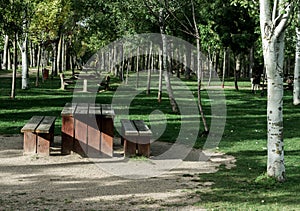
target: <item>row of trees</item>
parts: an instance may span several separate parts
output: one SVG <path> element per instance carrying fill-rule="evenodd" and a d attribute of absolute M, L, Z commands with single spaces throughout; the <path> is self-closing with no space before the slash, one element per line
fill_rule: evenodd
<path fill-rule="evenodd" d="M 37 66 L 40 60 L 44 61 L 50 58 L 53 69 L 53 74 L 56 75 L 64 69 L 70 69 L 75 66 L 76 62 L 84 62 L 98 49 L 108 43 L 125 35 L 150 32 L 163 32 L 167 34 L 182 38 L 196 45 L 198 39 L 200 51 L 206 52 L 218 68 L 220 73 L 223 68 L 223 56 L 225 52 L 227 76 L 232 76 L 234 69 L 237 77 L 241 75 L 246 77 L 252 73 L 254 64 L 262 64 L 260 52 L 255 50 L 259 47 L 258 18 L 258 10 L 252 14 L 248 12 L 249 8 L 245 8 L 238 4 L 233 4 L 231 0 L 210 2 L 205 0 L 184 1 L 180 0 L 164 1 L 151 0 L 146 2 L 138 0 L 121 1 L 117 0 L 112 1 L 102 0 L 54 0 L 36 0 L 32 1 L 10 0 L 3 0 L 1 4 L 1 14 L 2 50 L 3 69 L 8 69 L 12 52 L 15 34 L 18 47 L 22 47 L 21 51 L 24 58 L 22 87 L 24 89 L 28 88 L 28 83 L 26 71 L 28 65 Z M 25 54 L 30 60 L 27 64 Z M 231 64 L 236 61 L 236 65 Z"/>
<path fill-rule="evenodd" d="M 0 33 L 2 37 L 1 46 L 1 69 L 9 69 L 13 63 L 12 99 L 15 95 L 15 80 L 19 54 L 22 62 L 22 89 L 29 89 L 28 78 L 29 65 L 38 67 L 38 75 L 40 65 L 45 66 L 50 62 L 52 67 L 52 75 L 56 75 L 66 69 L 74 69 L 76 65 L 83 63 L 100 48 L 117 39 L 127 35 L 151 32 L 176 36 L 196 45 L 198 49 L 205 53 L 221 75 L 234 76 L 237 90 L 239 76 L 250 77 L 253 72 L 262 73 L 265 65 L 268 81 L 268 175 L 276 178 L 280 181 L 285 180 L 285 174 L 283 154 L 283 127 L 282 121 L 283 75 L 295 72 L 294 85 L 294 104 L 300 103 L 299 75 L 299 16 L 298 0 L 262 0 L 258 1 L 230 0 L 217 0 L 213 2 L 205 0 L 151 0 L 147 1 L 135 0 L 122 1 L 117 0 L 3 0 L 0 3 Z M 123 75 L 122 71 L 111 71 L 115 73 Z M 112 51 L 111 58 L 116 55 Z M 195 67 L 196 71 L 200 67 Z M 201 86 L 201 81 L 197 84 Z"/>

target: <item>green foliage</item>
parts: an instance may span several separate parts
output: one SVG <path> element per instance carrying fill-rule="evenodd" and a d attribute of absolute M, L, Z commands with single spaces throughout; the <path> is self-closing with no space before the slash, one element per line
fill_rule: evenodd
<path fill-rule="evenodd" d="M 38 2 L 35 6 L 35 8 L 30 28 L 31 34 L 32 39 L 38 42 L 45 42 L 45 41 L 57 39 L 61 30 L 66 28 L 67 19 L 70 13 L 70 2 L 63 0 L 46 0 Z"/>
<path fill-rule="evenodd" d="M 217 8 L 212 14 L 214 18 L 214 23 L 213 27 L 216 32 L 219 36 L 222 43 L 224 47 L 230 47 L 234 53 L 240 53 L 245 52 L 254 45 L 254 43 L 258 37 L 258 34 L 255 34 L 255 19 L 248 14 L 247 10 L 242 7 L 232 5 L 231 6 L 229 2 L 223 1 L 219 4 L 218 10 Z"/>

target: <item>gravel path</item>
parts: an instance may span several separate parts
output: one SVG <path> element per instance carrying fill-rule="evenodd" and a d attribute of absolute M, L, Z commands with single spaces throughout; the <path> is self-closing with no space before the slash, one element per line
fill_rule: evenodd
<path fill-rule="evenodd" d="M 201 207 L 193 205 L 201 200 L 201 196 L 198 191 L 208 191 L 212 184 L 208 182 L 203 183 L 199 179 L 203 173 L 207 173 L 216 172 L 220 164 L 224 164 L 229 168 L 233 167 L 235 160 L 233 157 L 220 154 L 213 154 L 209 161 L 195 161 L 193 158 L 201 152 L 197 150 L 192 151 L 185 161 L 181 162 L 178 166 L 169 171 L 151 178 L 133 179 L 113 175 L 109 172 L 101 168 L 101 164 L 109 162 L 109 160 L 92 160 L 88 158 L 83 158 L 74 153 L 70 155 L 64 156 L 57 154 L 48 157 L 44 157 L 35 155 L 23 155 L 22 148 L 22 136 L 18 135 L 12 136 L 0 136 L 0 210 L 206 210 Z M 152 144 L 152 151 L 170 147 L 168 143 L 156 142 Z M 145 162 L 151 162 L 151 160 L 128 160 L 134 164 L 141 165 Z M 55 137 L 57 143 L 60 137 Z"/>

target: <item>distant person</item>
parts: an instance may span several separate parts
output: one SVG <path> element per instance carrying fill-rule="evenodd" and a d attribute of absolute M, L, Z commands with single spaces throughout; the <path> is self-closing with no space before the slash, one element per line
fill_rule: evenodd
<path fill-rule="evenodd" d="M 260 78 L 259 74 L 254 74 L 252 78 L 251 77 L 252 89 L 252 93 L 257 93 L 255 92 L 259 89 L 260 83 Z"/>

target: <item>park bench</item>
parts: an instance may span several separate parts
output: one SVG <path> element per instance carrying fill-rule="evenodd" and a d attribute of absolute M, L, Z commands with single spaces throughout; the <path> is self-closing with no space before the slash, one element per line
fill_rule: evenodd
<path fill-rule="evenodd" d="M 56 117 L 50 116 L 33 116 L 23 127 L 21 130 L 22 133 L 24 133 L 24 154 L 31 154 L 50 155 L 50 146 L 52 146 L 54 142 L 54 128 Z"/>
<path fill-rule="evenodd" d="M 122 126 L 121 132 L 122 134 L 121 143 L 124 144 L 124 155 L 125 157 L 129 157 L 137 155 L 148 157 L 150 156 L 150 139 L 152 135 L 151 131 L 145 123 L 141 120 L 132 120 L 122 119 L 121 122 L 121 128 Z"/>

